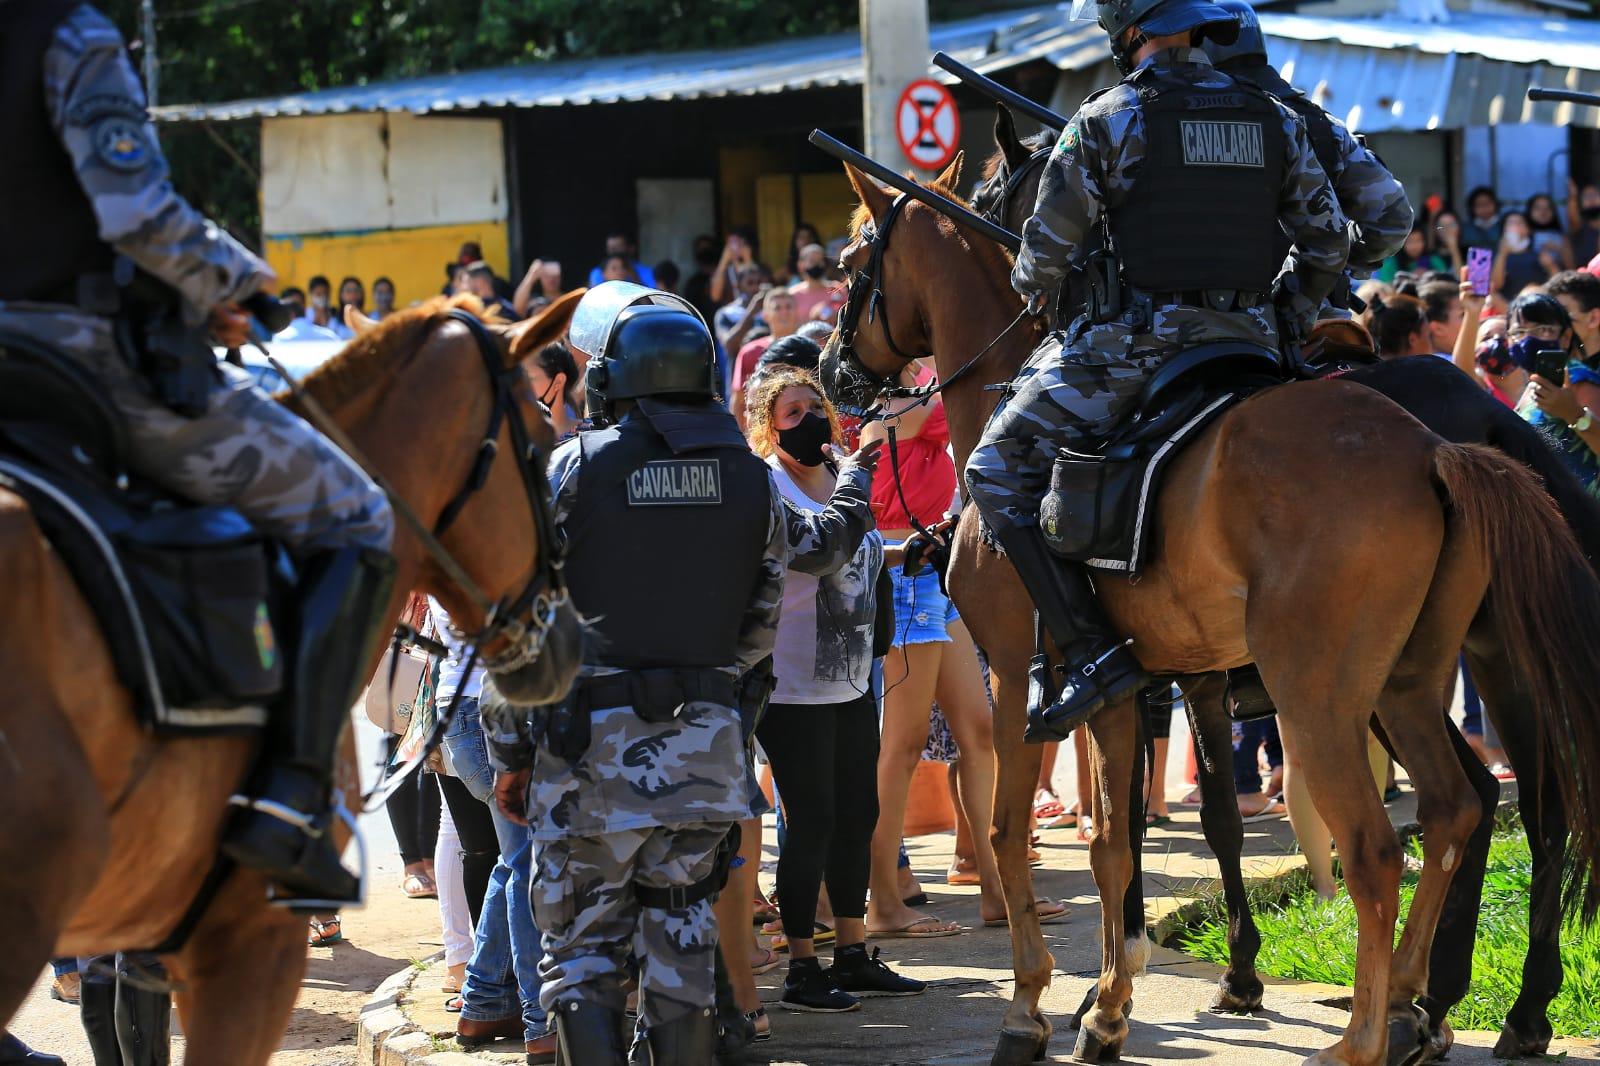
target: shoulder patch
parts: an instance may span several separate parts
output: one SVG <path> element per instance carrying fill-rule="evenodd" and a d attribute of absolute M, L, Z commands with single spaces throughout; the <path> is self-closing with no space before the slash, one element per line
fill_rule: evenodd
<path fill-rule="evenodd" d="M 143 125 L 148 113 L 139 101 L 123 94 L 115 93 L 97 93 L 74 102 L 66 115 L 72 125 L 89 126 L 102 119 L 114 116 L 125 118 Z"/>
<path fill-rule="evenodd" d="M 1061 134 L 1057 144 L 1058 149 L 1064 151 L 1075 151 L 1080 142 L 1080 134 L 1076 122 L 1069 122 Z"/>
<path fill-rule="evenodd" d="M 109 116 L 96 121 L 91 130 L 92 142 L 96 157 L 114 170 L 130 173 L 145 169 L 152 157 L 142 124 L 121 116 Z"/>
<path fill-rule="evenodd" d="M 715 505 L 723 503 L 720 474 L 720 460 L 716 458 L 651 460 L 629 475 L 626 482 L 628 506 L 697 505 Z"/>

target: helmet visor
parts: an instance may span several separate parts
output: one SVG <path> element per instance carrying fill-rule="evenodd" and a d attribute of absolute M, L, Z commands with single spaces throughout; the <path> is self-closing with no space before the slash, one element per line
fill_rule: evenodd
<path fill-rule="evenodd" d="M 1098 22 L 1098 3 L 1094 0 L 1074 0 L 1069 15 L 1070 21 L 1079 21 Z"/>

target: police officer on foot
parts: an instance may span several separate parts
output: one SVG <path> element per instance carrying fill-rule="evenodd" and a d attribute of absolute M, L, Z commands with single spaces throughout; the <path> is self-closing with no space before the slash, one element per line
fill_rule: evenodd
<path fill-rule="evenodd" d="M 566 570 L 574 603 L 594 625 L 580 678 L 566 701 L 544 708 L 512 708 L 486 684 L 482 716 L 502 810 L 531 824 L 535 842 L 533 905 L 543 944 L 541 1003 L 557 1025 L 558 1061 L 575 1066 L 618 1066 L 624 1062 L 624 989 L 630 952 L 638 954 L 639 1012 L 635 1062 L 703 1066 L 715 1055 L 714 972 L 716 925 L 712 904 L 733 824 L 761 809 L 746 769 L 740 707 L 768 691 L 755 670 L 773 651 L 788 551 L 784 511 L 765 464 L 753 454 L 717 395 L 714 343 L 699 313 L 679 297 L 618 281 L 588 291 L 573 314 L 569 343 L 587 358 L 588 413 L 598 426 L 559 446 L 550 463 L 556 521 L 569 548 Z"/>
<path fill-rule="evenodd" d="M 964 469 L 969 493 L 1034 599 L 1042 620 L 1068 669 L 1059 698 L 1030 721 L 1029 739 L 1062 738 L 1107 703 L 1129 695 L 1146 681 L 1137 656 L 1104 619 L 1083 564 L 1064 562 L 1050 553 L 1036 519 L 1055 456 L 1062 447 L 1088 452 L 1121 421 L 1150 375 L 1183 347 L 1232 339 L 1279 347 L 1279 313 L 1304 331 L 1344 267 L 1349 247 L 1344 218 L 1296 116 L 1268 95 L 1216 70 L 1198 44 L 1211 34 L 1231 41 L 1239 26 L 1233 16 L 1209 0 L 1114 0 L 1097 8 L 1123 81 L 1089 98 L 1063 131 L 1046 166 L 1011 284 L 1039 313 L 1093 240 L 1110 254 L 1098 259 L 1105 290 L 1064 333 L 1047 339 L 991 420 Z M 1280 225 L 1295 241 L 1287 264 L 1276 240 Z"/>
<path fill-rule="evenodd" d="M 175 194 L 121 36 L 109 20 L 81 0 L 5 0 L 0 5 L 0 113 L 10 133 L 0 183 L 0 339 L 76 365 L 125 417 L 131 471 L 196 502 L 232 506 L 295 553 L 301 601 L 291 640 L 284 708 L 273 715 L 263 768 L 228 832 L 223 848 L 237 862 L 265 872 L 294 895 L 336 903 L 357 898 L 358 886 L 331 843 L 330 779 L 338 738 L 370 662 L 392 582 L 393 517 L 384 495 L 350 459 L 303 421 L 253 386 L 245 372 L 217 362 L 206 334 L 233 348 L 247 340 L 248 319 L 239 302 L 277 284 L 272 269 Z"/>
<path fill-rule="evenodd" d="M 1344 214 L 1352 225 L 1353 241 L 1349 258 L 1349 268 L 1364 277 L 1401 248 L 1412 227 L 1414 213 L 1402 185 L 1367 146 L 1357 139 L 1342 122 L 1327 113 L 1302 91 L 1287 83 L 1269 62 L 1259 17 L 1247 0 L 1216 0 L 1218 5 L 1238 18 L 1238 38 L 1228 45 L 1208 36 L 1203 47 L 1215 66 L 1232 77 L 1270 93 L 1302 119 L 1315 156 L 1326 173 Z"/>

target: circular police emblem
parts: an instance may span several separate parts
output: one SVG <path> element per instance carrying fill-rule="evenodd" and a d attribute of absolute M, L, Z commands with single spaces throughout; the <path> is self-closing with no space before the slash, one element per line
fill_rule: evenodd
<path fill-rule="evenodd" d="M 116 170 L 131 172 L 142 169 L 149 161 L 150 155 L 143 130 L 139 124 L 129 118 L 118 116 L 104 118 L 92 128 L 92 137 L 95 154 L 102 162 Z"/>
<path fill-rule="evenodd" d="M 1080 137 L 1078 129 L 1075 123 L 1069 123 L 1063 131 L 1058 142 L 1058 148 L 1065 151 L 1074 151 L 1079 143 Z"/>

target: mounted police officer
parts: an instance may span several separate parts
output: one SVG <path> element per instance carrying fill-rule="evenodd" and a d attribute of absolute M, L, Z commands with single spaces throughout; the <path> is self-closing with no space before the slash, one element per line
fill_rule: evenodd
<path fill-rule="evenodd" d="M 768 691 L 760 675 L 774 645 L 787 553 L 784 511 L 765 464 L 750 451 L 731 416 L 717 399 L 715 345 L 698 311 L 676 296 L 621 281 L 590 289 L 573 314 L 570 344 L 587 357 L 588 408 L 597 426 L 558 447 L 549 466 L 557 524 L 570 548 L 566 570 L 575 604 L 594 624 L 589 655 L 569 698 L 547 708 L 512 708 L 487 688 L 482 715 L 502 808 L 532 825 L 536 851 L 533 903 L 543 942 L 541 1003 L 556 1021 L 560 1061 L 587 1066 L 622 1064 L 623 1015 L 629 952 L 639 960 L 639 1062 L 709 1064 L 717 1046 L 713 1012 L 716 926 L 711 904 L 735 822 L 759 812 L 758 793 L 747 772 L 741 708 L 750 713 Z"/>
<path fill-rule="evenodd" d="M 1352 225 L 1351 270 L 1368 274 L 1401 248 L 1412 227 L 1414 213 L 1401 184 L 1376 156 L 1341 123 L 1310 99 L 1304 92 L 1287 83 L 1269 62 L 1259 17 L 1247 0 L 1217 0 L 1218 6 L 1234 14 L 1240 26 L 1237 39 L 1228 45 L 1208 36 L 1203 47 L 1214 65 L 1232 77 L 1272 94 L 1303 120 L 1314 155 L 1327 175 L 1345 215 Z"/>
<path fill-rule="evenodd" d="M 992 418 L 965 468 L 968 492 L 1034 598 L 1041 620 L 1064 658 L 1068 672 L 1059 698 L 1032 723 L 1032 732 L 1063 737 L 1106 703 L 1130 694 L 1146 680 L 1139 660 L 1103 618 L 1084 567 L 1052 556 L 1037 523 L 1039 506 L 1058 450 L 1089 451 L 1124 418 L 1149 376 L 1170 356 L 1189 346 L 1232 339 L 1278 348 L 1280 314 L 1303 331 L 1344 267 L 1349 245 L 1344 218 L 1296 116 L 1270 96 L 1215 70 L 1197 44 L 1211 34 L 1230 41 L 1239 28 L 1232 15 L 1207 0 L 1115 0 L 1098 6 L 1098 21 L 1110 36 L 1113 59 L 1125 76 L 1119 84 L 1089 98 L 1064 130 L 1046 166 L 1012 277 L 1013 286 L 1040 313 L 1076 264 L 1091 272 L 1089 309 L 1038 349 Z M 1278 254 L 1279 227 L 1295 240 L 1289 261 Z M 1085 246 L 1097 238 L 1103 250 L 1085 257 Z"/>
<path fill-rule="evenodd" d="M 332 901 L 354 899 L 358 882 L 341 866 L 329 834 L 329 782 L 337 741 L 366 668 L 392 581 L 393 518 L 385 497 L 352 461 L 307 424 L 252 386 L 246 374 L 216 361 L 206 335 L 232 347 L 246 340 L 248 320 L 238 303 L 277 283 L 270 268 L 175 194 L 122 39 L 112 22 L 81 0 L 0 0 L 0 120 L 8 155 L 0 177 L 0 341 L 45 350 L 90 376 L 125 418 L 132 472 L 199 503 L 235 506 L 263 532 L 286 543 L 297 554 L 302 604 L 290 647 L 317 651 L 293 656 L 285 708 L 273 717 L 265 767 L 232 826 L 223 847 L 236 861 L 267 873 L 294 894 Z"/>

